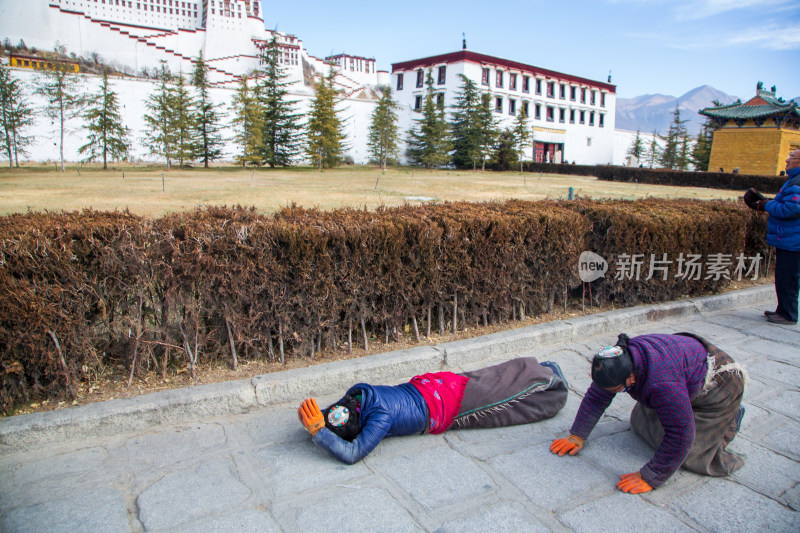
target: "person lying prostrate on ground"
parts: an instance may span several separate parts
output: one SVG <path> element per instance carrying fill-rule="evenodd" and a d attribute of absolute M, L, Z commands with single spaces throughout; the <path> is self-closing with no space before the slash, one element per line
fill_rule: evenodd
<path fill-rule="evenodd" d="M 311 435 L 313 442 L 341 461 L 350 464 L 358 462 L 370 453 L 385 437 L 427 433 L 438 434 L 452 428 L 487 428 L 529 423 L 552 417 L 565 405 L 568 391 L 567 383 L 557 364 L 550 362 L 539 363 L 534 357 L 512 359 L 501 364 L 462 374 L 447 372 L 431 373 L 413 377 L 409 382 L 394 386 L 378 386 L 361 383 L 352 386 L 340 400 L 322 411 L 314 398 L 305 399 L 298 409 L 298 418 Z"/>
<path fill-rule="evenodd" d="M 592 361 L 592 383 L 583 398 L 568 437 L 556 439 L 549 449 L 560 456 L 577 454 L 604 412 L 618 393 L 626 392 L 637 401 L 631 415 L 631 426 L 655 451 L 653 458 L 637 472 L 623 475 L 617 487 L 624 492 L 641 493 L 659 487 L 682 466 L 690 471 L 711 476 L 726 476 L 744 466 L 743 458 L 725 449 L 738 432 L 744 412 L 741 403 L 745 380 L 745 370 L 728 355 L 703 339 L 690 333 L 681 333 L 674 335 L 649 334 L 630 339 L 624 334 L 619 335 L 617 345 L 601 349 Z"/>

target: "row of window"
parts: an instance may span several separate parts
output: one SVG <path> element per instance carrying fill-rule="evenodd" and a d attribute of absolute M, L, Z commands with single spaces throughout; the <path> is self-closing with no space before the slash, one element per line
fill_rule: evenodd
<path fill-rule="evenodd" d="M 591 126 L 595 125 L 595 118 L 599 127 L 605 127 L 605 114 L 592 111 L 570 109 L 545 105 L 538 103 L 533 104 L 534 112 L 532 117 L 530 110 L 530 102 L 526 101 L 522 101 L 521 106 L 522 111 L 527 117 L 531 117 L 536 120 L 542 120 L 542 111 L 544 107 L 544 120 L 548 122 L 553 122 L 566 123 L 568 114 L 570 124 L 587 124 Z M 507 113 L 513 116 L 517 115 L 517 99 L 508 98 Z M 499 96 L 495 98 L 494 112 L 500 114 L 504 113 L 504 98 Z M 417 111 L 421 110 L 422 104 L 422 95 L 417 95 L 415 98 L 414 110 Z M 444 93 L 437 93 L 435 96 L 437 106 L 444 106 Z"/>
<path fill-rule="evenodd" d="M 578 101 L 583 104 L 587 104 L 587 96 L 591 105 L 598 105 L 598 91 L 600 107 L 606 107 L 606 93 L 584 87 L 579 87 L 553 81 L 546 82 L 542 79 L 536 78 L 534 82 L 536 96 L 541 95 L 546 88 L 546 96 L 550 98 L 559 98 L 566 101 L 568 94 L 570 101 Z M 509 73 L 497 69 L 495 76 L 495 87 L 504 88 L 506 74 L 508 74 L 508 90 L 518 91 L 518 81 L 521 76 L 521 92 L 530 93 L 531 77 L 514 73 Z M 446 66 L 439 66 L 437 70 L 437 85 L 445 85 L 446 77 Z M 419 68 L 416 72 L 416 89 L 424 86 L 425 71 Z M 481 84 L 488 86 L 490 77 L 490 68 L 482 68 Z M 404 82 L 404 73 L 397 73 L 396 91 L 403 90 Z"/>

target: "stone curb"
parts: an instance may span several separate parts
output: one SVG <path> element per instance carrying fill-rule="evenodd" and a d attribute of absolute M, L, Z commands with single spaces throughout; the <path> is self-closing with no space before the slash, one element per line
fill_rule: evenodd
<path fill-rule="evenodd" d="M 573 341 L 607 333 L 616 333 L 648 323 L 763 303 L 774 298 L 774 288 L 770 285 L 730 292 L 725 294 L 617 310 L 571 319 L 540 324 L 464 340 L 373 355 L 355 359 L 325 363 L 310 367 L 277 372 L 248 379 L 158 392 L 131 398 L 107 401 L 54 411 L 15 416 L 0 421 L 0 454 L 52 443 L 128 432 L 165 424 L 187 422 L 221 415 L 242 413 L 259 407 L 295 401 L 308 396 L 333 394 L 359 382 L 390 383 L 421 373 L 456 368 L 506 353 L 531 351 L 543 345 Z"/>

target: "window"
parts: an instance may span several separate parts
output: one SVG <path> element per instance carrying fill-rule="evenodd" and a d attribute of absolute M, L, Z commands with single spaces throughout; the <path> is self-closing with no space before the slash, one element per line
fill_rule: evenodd
<path fill-rule="evenodd" d="M 580 124 L 584 124 L 585 122 L 585 111 L 581 110 L 579 113 L 579 122 Z"/>
<path fill-rule="evenodd" d="M 587 137 L 587 146 L 591 146 L 592 144 L 592 139 L 591 137 Z"/>
<path fill-rule="evenodd" d="M 512 99 L 509 99 L 508 114 L 511 115 L 516 115 L 516 100 Z"/>
<path fill-rule="evenodd" d="M 512 90 L 516 90 L 517 88 L 517 74 L 510 74 L 509 77 L 509 89 Z"/>
<path fill-rule="evenodd" d="M 581 88 L 581 94 L 580 101 L 581 103 L 585 103 L 586 101 L 586 88 Z"/>
<path fill-rule="evenodd" d="M 483 68 L 482 71 L 481 84 L 484 85 L 489 85 L 490 69 L 488 68 Z"/>
<path fill-rule="evenodd" d="M 401 91 L 399 90 L 403 90 L 403 77 L 404 77 L 403 73 L 399 73 L 397 76 L 397 81 L 396 90 Z"/>
<path fill-rule="evenodd" d="M 503 98 L 501 97 L 496 97 L 495 106 L 495 112 L 500 113 L 502 113 L 503 107 Z"/>
<path fill-rule="evenodd" d="M 416 87 L 419 88 L 423 86 L 423 81 L 424 75 L 423 71 L 420 69 L 416 71 Z"/>
<path fill-rule="evenodd" d="M 571 101 L 575 101 L 576 99 L 576 94 L 577 92 L 576 87 L 572 86 L 570 88 L 570 99 Z"/>
<path fill-rule="evenodd" d="M 565 122 L 565 118 L 566 110 L 563 108 L 559 108 L 559 121 L 560 123 L 564 123 Z"/>
<path fill-rule="evenodd" d="M 541 105 L 539 104 L 535 104 L 535 119 L 540 120 L 541 118 Z"/>
<path fill-rule="evenodd" d="M 526 76 L 523 76 L 522 87 L 522 91 L 527 93 L 529 90 L 530 81 L 530 77 Z"/>
<path fill-rule="evenodd" d="M 554 107 L 550 106 L 546 106 L 546 120 L 549 122 L 554 122 L 555 111 Z"/>
<path fill-rule="evenodd" d="M 500 70 L 496 70 L 496 87 L 503 87 L 504 76 L 504 72 Z"/>
<path fill-rule="evenodd" d="M 600 103 L 601 107 L 605 107 L 606 103 L 606 93 L 601 93 L 601 98 Z"/>
<path fill-rule="evenodd" d="M 595 105 L 596 103 L 596 91 L 592 90 L 594 91 L 591 91 L 591 99 L 590 103 L 591 105 Z"/>
<path fill-rule="evenodd" d="M 535 94 L 540 95 L 542 94 L 542 80 L 538 79 L 536 81 L 535 87 L 536 85 Z"/>
<path fill-rule="evenodd" d="M 569 120 L 570 123 L 573 124 L 575 123 L 575 111 L 574 109 L 570 109 Z"/>
<path fill-rule="evenodd" d="M 560 84 L 560 99 L 565 99 L 566 97 L 566 87 L 564 83 Z"/>
<path fill-rule="evenodd" d="M 445 84 L 446 78 L 446 66 L 442 66 L 438 67 L 438 84 L 443 85 L 441 84 Z"/>
<path fill-rule="evenodd" d="M 529 103 L 527 102 L 523 102 L 522 105 L 522 111 L 525 117 L 530 117 L 529 107 Z"/>
<path fill-rule="evenodd" d="M 604 114 L 599 114 L 598 120 L 598 124 L 600 128 L 604 127 Z"/>
<path fill-rule="evenodd" d="M 555 98 L 555 82 L 548 82 L 547 87 L 547 96 L 553 98 Z"/>
<path fill-rule="evenodd" d="M 420 110 L 421 106 L 421 102 L 422 98 L 421 95 L 416 95 L 415 98 L 414 110 Z"/>
<path fill-rule="evenodd" d="M 595 112 L 593 110 L 589 115 L 589 125 L 592 126 L 594 125 Z"/>

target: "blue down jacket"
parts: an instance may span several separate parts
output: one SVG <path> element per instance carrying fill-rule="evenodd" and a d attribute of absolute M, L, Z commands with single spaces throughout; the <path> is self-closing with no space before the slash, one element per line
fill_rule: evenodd
<path fill-rule="evenodd" d="M 768 221 L 767 242 L 774 247 L 789 251 L 800 251 L 800 167 L 787 171 L 789 178 L 774 199 L 766 203 L 765 208 L 769 215 Z"/>
<path fill-rule="evenodd" d="M 342 439 L 325 427 L 319 430 L 311 440 L 345 464 L 353 464 L 359 461 L 372 451 L 386 436 L 402 436 L 423 433 L 427 428 L 428 410 L 427 405 L 421 393 L 410 383 L 405 383 L 395 386 L 376 386 L 360 383 L 351 387 L 347 392 L 352 395 L 361 392 L 361 406 L 359 422 L 362 429 L 360 434 L 351 442 Z"/>

